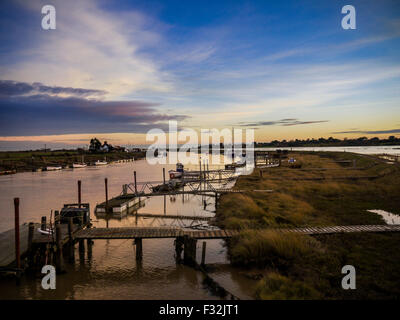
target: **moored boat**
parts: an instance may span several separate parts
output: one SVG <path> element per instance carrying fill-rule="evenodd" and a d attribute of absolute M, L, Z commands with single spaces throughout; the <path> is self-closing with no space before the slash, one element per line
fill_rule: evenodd
<path fill-rule="evenodd" d="M 47 166 L 46 169 L 48 171 L 52 171 L 61 170 L 62 168 L 62 166 Z"/>
<path fill-rule="evenodd" d="M 101 161 L 99 160 L 95 162 L 96 167 L 97 166 L 106 165 L 109 163 L 105 161 Z"/>
<path fill-rule="evenodd" d="M 72 167 L 75 168 L 82 168 L 87 167 L 87 164 L 83 163 L 73 163 Z"/>

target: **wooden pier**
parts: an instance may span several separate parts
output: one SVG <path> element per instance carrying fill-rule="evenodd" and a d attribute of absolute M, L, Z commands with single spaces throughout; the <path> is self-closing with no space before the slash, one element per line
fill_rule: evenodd
<path fill-rule="evenodd" d="M 222 230 L 200 231 L 185 230 L 180 228 L 162 227 L 122 227 L 120 228 L 94 228 L 78 230 L 74 235 L 74 239 L 130 239 L 141 238 L 145 239 L 160 238 L 174 238 L 188 236 L 197 239 L 224 239 L 239 235 L 240 231 L 236 230 Z M 371 232 L 400 232 L 400 225 L 354 225 L 352 226 L 313 227 L 308 227 L 288 229 L 259 229 L 262 230 L 274 230 L 285 233 L 297 233 L 311 235 L 325 234 L 344 233 Z"/>

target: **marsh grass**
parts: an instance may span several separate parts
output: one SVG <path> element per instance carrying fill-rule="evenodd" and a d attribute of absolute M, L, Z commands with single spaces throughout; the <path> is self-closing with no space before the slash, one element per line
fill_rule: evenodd
<path fill-rule="evenodd" d="M 365 211 L 372 208 L 380 209 L 399 214 L 400 184 L 400 166 L 381 163 L 374 158 L 348 153 L 297 153 L 289 154 L 302 162 L 302 169 L 329 168 L 334 170 L 308 170 L 290 169 L 285 165 L 265 171 L 261 178 L 257 168 L 251 176 L 240 176 L 234 188 L 250 191 L 244 194 L 227 194 L 222 196 L 217 213 L 218 222 L 221 227 L 242 229 L 240 236 L 231 240 L 228 251 L 233 264 L 247 268 L 263 268 L 264 276 L 256 288 L 256 297 L 263 299 L 307 299 L 320 298 L 331 299 L 400 298 L 400 289 L 394 283 L 400 283 L 400 251 L 397 246 L 400 241 L 400 234 L 346 234 L 310 237 L 293 234 L 283 234 L 270 229 L 286 227 L 370 224 L 385 224 L 379 215 Z M 360 286 L 355 290 L 343 291 L 340 284 L 342 277 L 340 270 L 344 264 L 353 264 L 357 269 Z M 367 180 L 290 180 L 294 178 L 336 177 L 373 176 L 382 175 L 378 179 Z M 355 159 L 358 170 L 346 164 L 337 161 Z M 273 193 L 253 193 L 252 189 L 273 189 Z"/>

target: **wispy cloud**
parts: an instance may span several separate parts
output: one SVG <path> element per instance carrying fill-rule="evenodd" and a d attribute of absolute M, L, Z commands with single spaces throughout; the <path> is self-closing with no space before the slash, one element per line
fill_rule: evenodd
<path fill-rule="evenodd" d="M 268 126 L 272 126 L 276 125 L 283 126 L 292 126 L 309 124 L 322 123 L 330 121 L 328 120 L 321 120 L 305 121 L 301 121 L 297 119 L 291 118 L 287 119 L 283 119 L 275 121 L 263 121 L 247 123 L 241 122 L 240 121 L 239 125 L 245 127 L 251 127 Z"/>
<path fill-rule="evenodd" d="M 353 133 L 360 134 L 389 134 L 400 133 L 400 129 L 392 129 L 388 130 L 364 130 L 366 131 L 360 130 L 341 131 L 336 132 L 332 132 L 332 134 L 355 134 Z"/>
<path fill-rule="evenodd" d="M 70 95 L 86 97 L 91 96 L 101 96 L 106 94 L 106 91 L 102 90 L 87 89 L 79 88 L 66 87 L 52 86 L 47 86 L 37 82 L 30 84 L 31 83 L 13 81 L 9 80 L 0 80 L 0 96 L 7 96 L 30 95 L 34 94 L 65 95 Z"/>

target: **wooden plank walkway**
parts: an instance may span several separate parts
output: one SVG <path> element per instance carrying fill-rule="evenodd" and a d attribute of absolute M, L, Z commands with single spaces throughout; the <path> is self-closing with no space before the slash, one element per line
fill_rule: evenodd
<path fill-rule="evenodd" d="M 214 218 L 214 217 L 199 216 L 187 215 L 179 215 L 161 214 L 141 213 L 134 213 L 133 215 L 135 216 L 149 218 L 153 218 L 172 219 L 176 219 L 191 220 L 208 221 Z"/>
<path fill-rule="evenodd" d="M 123 239 L 146 238 L 174 238 L 186 235 L 198 239 L 220 239 L 229 238 L 239 234 L 239 231 L 235 230 L 190 231 L 184 230 L 179 228 L 161 227 L 146 228 L 140 227 L 125 227 L 123 228 L 95 228 L 79 230 L 74 235 L 74 239 Z M 311 227 L 288 229 L 270 229 L 285 233 L 290 232 L 312 235 L 322 234 L 345 233 L 368 232 L 400 232 L 400 225 L 356 225 L 352 226 L 313 227 Z"/>

